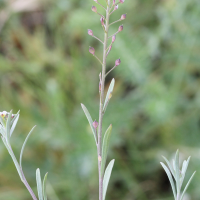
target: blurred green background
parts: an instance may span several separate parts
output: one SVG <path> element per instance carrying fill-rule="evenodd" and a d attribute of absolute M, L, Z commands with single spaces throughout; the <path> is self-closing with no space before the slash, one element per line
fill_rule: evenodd
<path fill-rule="evenodd" d="M 87 34 L 87 28 L 92 29 L 95 35 L 101 38 L 103 33 L 98 16 L 90 10 L 94 0 L 0 0 L 0 111 L 13 109 L 14 113 L 20 110 L 20 119 L 12 138 L 12 145 L 17 158 L 26 135 L 33 126 L 37 125 L 26 146 L 23 158 L 23 169 L 28 181 L 36 192 L 35 170 L 39 167 L 43 177 L 45 172 L 49 172 L 47 189 L 49 200 L 93 200 L 98 199 L 98 183 L 96 150 L 93 135 L 79 103 L 84 103 L 94 119 L 98 119 L 98 77 L 101 67 L 93 56 L 88 53 L 88 47 L 92 46 L 96 49 L 96 53 L 100 58 L 102 54 L 102 45 Z M 160 199 L 172 200 L 173 196 L 167 177 L 159 163 L 164 155 L 170 159 L 178 147 L 182 153 L 181 160 L 192 156 L 186 179 L 197 169 L 197 172 L 188 190 L 187 199 L 198 199 L 200 195 L 199 185 L 200 179 L 199 171 L 200 167 L 200 50 L 200 0 L 126 0 L 112 16 L 111 21 L 118 19 L 123 13 L 127 13 L 127 19 L 123 22 L 124 31 L 117 35 L 117 39 L 109 56 L 107 68 L 111 69 L 116 59 L 121 58 L 122 62 L 107 78 L 106 83 L 107 89 L 112 78 L 116 77 L 116 84 L 112 98 L 104 118 L 103 131 L 112 123 L 113 129 L 108 160 L 116 159 L 109 186 L 107 200 Z M 1 140 L 0 145 L 0 200 L 32 200 L 19 178 L 13 163 Z M 115 33 L 120 23 L 110 27 L 110 34 Z M 99 12 L 103 11 L 98 5 Z"/>

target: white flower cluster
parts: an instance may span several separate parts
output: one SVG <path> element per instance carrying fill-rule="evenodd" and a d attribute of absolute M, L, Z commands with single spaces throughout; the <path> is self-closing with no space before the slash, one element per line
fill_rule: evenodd
<path fill-rule="evenodd" d="M 9 113 L 10 112 L 4 111 L 2 112 L 0 112 L 0 116 L 4 119 L 8 117 Z M 14 116 L 14 114 L 12 114 L 12 119 Z"/>

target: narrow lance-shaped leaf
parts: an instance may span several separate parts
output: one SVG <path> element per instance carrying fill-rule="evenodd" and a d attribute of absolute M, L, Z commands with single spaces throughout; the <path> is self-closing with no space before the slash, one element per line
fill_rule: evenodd
<path fill-rule="evenodd" d="M 19 114 L 18 114 L 13 122 L 12 124 L 11 122 L 12 126 L 11 124 L 10 134 L 10 138 L 15 128 L 19 118 Z"/>
<path fill-rule="evenodd" d="M 175 174 L 172 166 L 168 160 L 166 160 L 168 159 L 164 157 L 164 156 L 162 156 L 166 162 L 171 172 L 175 179 Z"/>
<path fill-rule="evenodd" d="M 20 109 L 14 116 L 11 121 L 11 126 L 15 120 L 18 116 L 20 112 Z"/>
<path fill-rule="evenodd" d="M 5 125 L 4 122 L 3 118 L 0 116 L 0 122 L 2 125 L 3 127 Z"/>
<path fill-rule="evenodd" d="M 184 189 L 184 190 L 181 196 L 180 200 L 182 200 L 185 193 L 190 183 L 193 178 L 194 174 L 195 176 L 196 170 L 192 175 Z"/>
<path fill-rule="evenodd" d="M 46 200 L 47 200 L 46 187 L 46 182 L 48 173 L 46 173 L 43 180 L 43 199 Z"/>
<path fill-rule="evenodd" d="M 180 178 L 179 163 L 179 150 L 177 150 L 175 157 L 175 168 L 176 174 L 175 172 L 176 176 L 176 181 L 177 193 L 181 192 L 180 191 Z"/>
<path fill-rule="evenodd" d="M 82 104 L 81 105 L 83 110 L 87 118 L 93 133 L 95 140 L 96 144 L 97 142 L 97 138 L 95 130 L 93 126 L 93 121 L 89 112 L 86 107 Z"/>
<path fill-rule="evenodd" d="M 176 191 L 173 179 L 170 172 L 164 163 L 160 162 L 160 163 L 165 171 L 167 175 L 171 185 L 174 197 L 176 200 Z"/>
<path fill-rule="evenodd" d="M 20 156 L 20 165 L 22 169 L 22 157 L 25 146 L 29 137 L 36 126 L 34 126 L 29 133 L 26 138 L 21 149 Z"/>
<path fill-rule="evenodd" d="M 37 188 L 39 200 L 43 200 L 43 192 L 41 179 L 40 170 L 39 167 L 36 171 L 36 174 Z"/>
<path fill-rule="evenodd" d="M 6 139 L 8 144 L 10 144 L 10 127 L 12 112 L 12 110 L 11 110 L 8 116 L 6 124 Z"/>
<path fill-rule="evenodd" d="M 115 160 L 113 160 L 115 159 L 111 160 L 106 169 L 105 172 L 103 180 L 103 200 L 105 200 L 105 196 L 106 196 L 107 189 L 111 174 L 114 163 Z"/>
<path fill-rule="evenodd" d="M 115 79 L 113 78 L 108 89 L 107 94 L 105 100 L 103 109 L 105 113 L 105 111 L 111 97 L 110 98 L 110 94 L 111 96 L 114 88 L 115 83 Z"/>
<path fill-rule="evenodd" d="M 2 137 L 6 137 L 6 134 L 5 129 L 3 125 L 0 125 L 0 133 L 4 136 Z"/>
<path fill-rule="evenodd" d="M 181 181 L 181 186 L 184 180 L 186 171 L 187 171 L 187 166 L 188 168 L 189 162 L 191 157 L 190 157 L 187 159 L 188 160 L 183 162 L 182 171 L 181 170 L 182 174 Z"/>
<path fill-rule="evenodd" d="M 108 150 L 110 139 L 112 129 L 112 125 L 110 125 L 106 131 L 104 136 L 102 150 L 102 155 L 101 170 L 101 174 L 103 175 L 105 167 L 107 156 Z"/>
<path fill-rule="evenodd" d="M 23 180 L 20 167 L 18 163 L 16 158 L 11 149 L 6 142 L 6 140 L 3 136 L 2 139 L 2 140 L 8 151 L 14 163 L 20 177 L 23 183 Z"/>

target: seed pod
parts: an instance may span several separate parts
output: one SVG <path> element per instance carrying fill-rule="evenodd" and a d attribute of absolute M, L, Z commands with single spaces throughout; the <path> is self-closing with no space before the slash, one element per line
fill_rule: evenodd
<path fill-rule="evenodd" d="M 94 6 L 92 6 L 91 10 L 96 13 L 97 13 L 97 8 Z"/>
<path fill-rule="evenodd" d="M 93 122 L 93 126 L 96 130 L 98 126 L 98 122 L 96 120 Z"/>
<path fill-rule="evenodd" d="M 115 66 L 116 66 L 120 65 L 121 61 L 122 60 L 118 59 L 115 61 Z"/>
<path fill-rule="evenodd" d="M 89 29 L 88 30 L 88 34 L 91 36 L 93 36 L 93 31 Z"/>
<path fill-rule="evenodd" d="M 104 26 L 104 18 L 102 16 L 100 19 L 102 26 Z"/>
<path fill-rule="evenodd" d="M 94 55 L 95 53 L 95 49 L 93 47 L 89 47 L 89 52 Z"/>
<path fill-rule="evenodd" d="M 118 5 L 115 5 L 114 10 L 117 10 L 118 9 Z"/>
<path fill-rule="evenodd" d="M 116 39 L 116 35 L 113 35 L 112 38 L 112 43 L 114 43 Z"/>
<path fill-rule="evenodd" d="M 123 25 L 121 25 L 120 27 L 119 25 L 118 32 L 121 32 L 123 29 Z"/>
<path fill-rule="evenodd" d="M 122 14 L 124 15 L 121 15 L 121 20 L 127 19 L 126 18 L 126 14 Z"/>

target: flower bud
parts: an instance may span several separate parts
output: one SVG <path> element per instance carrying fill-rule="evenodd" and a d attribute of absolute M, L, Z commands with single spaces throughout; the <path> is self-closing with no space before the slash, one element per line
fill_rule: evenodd
<path fill-rule="evenodd" d="M 120 3 L 124 3 L 125 0 L 119 0 Z"/>
<path fill-rule="evenodd" d="M 107 55 L 109 54 L 112 48 L 112 46 L 111 44 L 108 50 Z"/>
<path fill-rule="evenodd" d="M 118 32 L 121 32 L 123 29 L 123 25 L 121 25 L 120 27 L 119 25 Z"/>
<path fill-rule="evenodd" d="M 113 0 L 113 5 L 115 5 L 116 1 L 117 0 Z"/>
<path fill-rule="evenodd" d="M 92 6 L 91 10 L 96 13 L 97 13 L 97 8 L 94 6 Z"/>
<path fill-rule="evenodd" d="M 116 35 L 113 35 L 112 38 L 112 43 L 114 43 L 116 39 Z"/>
<path fill-rule="evenodd" d="M 97 3 L 98 1 L 99 0 L 95 0 L 93 1 Z"/>
<path fill-rule="evenodd" d="M 124 15 L 121 15 L 121 20 L 127 19 L 126 18 L 126 14 L 122 14 Z"/>
<path fill-rule="evenodd" d="M 96 120 L 93 122 L 93 126 L 96 130 L 98 126 L 98 122 Z"/>
<path fill-rule="evenodd" d="M 116 66 L 120 65 L 121 61 L 122 60 L 118 59 L 115 61 L 115 66 Z"/>
<path fill-rule="evenodd" d="M 100 19 L 102 26 L 104 26 L 104 18 L 102 16 Z"/>
<path fill-rule="evenodd" d="M 114 10 L 117 10 L 118 9 L 118 5 L 115 5 Z"/>
<path fill-rule="evenodd" d="M 88 30 L 88 34 L 91 36 L 93 36 L 93 31 L 89 29 Z"/>
<path fill-rule="evenodd" d="M 99 83 L 99 92 L 101 92 L 101 83 Z"/>
<path fill-rule="evenodd" d="M 95 53 L 95 49 L 93 47 L 89 47 L 89 52 L 94 55 Z"/>

